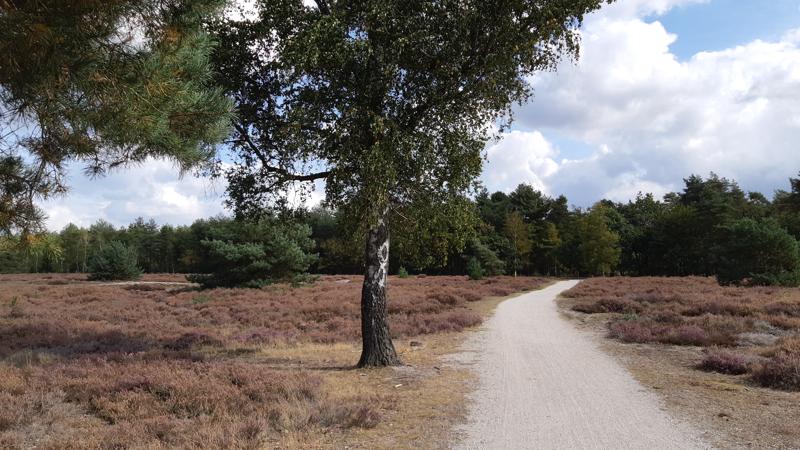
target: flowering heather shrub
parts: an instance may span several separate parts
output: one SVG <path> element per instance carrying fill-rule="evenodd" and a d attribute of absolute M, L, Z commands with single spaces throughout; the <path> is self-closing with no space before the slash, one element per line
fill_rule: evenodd
<path fill-rule="evenodd" d="M 791 317 L 800 317 L 800 302 L 796 301 L 794 302 L 781 301 L 773 303 L 765 305 L 764 309 L 766 313 L 773 314 L 780 314 Z"/>
<path fill-rule="evenodd" d="M 800 330 L 800 305 L 800 289 L 765 287 L 721 287 L 712 278 L 692 277 L 673 278 L 653 277 L 619 277 L 615 278 L 597 278 L 584 281 L 566 294 L 576 300 L 572 310 L 589 314 L 603 312 L 628 314 L 635 313 L 650 324 L 639 326 L 647 328 L 654 337 L 653 341 L 682 345 L 736 345 L 738 335 L 755 331 L 755 324 L 759 322 L 768 323 L 785 330 Z M 658 328 L 649 322 L 661 324 Z"/>
<path fill-rule="evenodd" d="M 75 281 L 58 287 L 30 281 L 36 278 L 26 275 L 4 276 L 0 277 L 0 358 L 25 349 L 43 349 L 63 355 L 79 353 L 159 351 L 179 348 L 185 350 L 206 345 L 231 344 L 262 344 L 308 342 L 339 342 L 356 340 L 360 332 L 360 277 L 322 277 L 317 283 L 297 288 L 277 284 L 264 289 L 215 289 L 202 292 L 210 301 L 196 302 L 197 292 L 176 286 L 160 289 L 131 289 L 127 286 L 82 283 L 71 274 L 62 278 Z M 476 323 L 477 318 L 468 311 L 466 303 L 489 297 L 533 289 L 545 284 L 547 279 L 522 277 L 499 277 L 475 281 L 453 276 L 399 279 L 391 276 L 389 287 L 390 326 L 394 337 L 409 337 L 442 330 L 458 331 Z M 21 317 L 11 317 L 11 297 L 18 297 L 17 308 L 25 312 Z M 428 325 L 429 319 L 441 320 L 443 316 L 449 323 L 440 327 Z M 177 281 L 179 276 L 162 275 L 151 281 Z M 450 320 L 446 313 L 456 313 L 471 320 Z"/>
<path fill-rule="evenodd" d="M 84 358 L 78 361 L 23 370 L 0 367 L 0 419 L 0 443 L 3 448 L 25 447 L 23 433 L 14 431 L 42 427 L 42 440 L 37 447 L 50 448 L 126 448 L 135 447 L 224 448 L 256 448 L 264 446 L 265 440 L 286 430 L 295 431 L 317 427 L 372 428 L 381 420 L 368 398 L 334 399 L 325 394 L 320 377 L 297 371 L 291 373 L 228 361 L 196 363 L 170 360 L 144 361 L 133 358 L 118 362 L 95 358 Z"/>
<path fill-rule="evenodd" d="M 597 313 L 612 313 L 633 314 L 641 312 L 643 308 L 637 303 L 631 300 L 616 298 L 601 298 L 594 302 L 578 304 L 573 308 L 575 311 L 592 314 Z"/>
<path fill-rule="evenodd" d="M 755 382 L 763 386 L 792 391 L 800 391 L 800 354 L 784 352 L 782 352 L 763 362 L 755 365 L 752 372 L 752 377 Z"/>
<path fill-rule="evenodd" d="M 751 305 L 728 301 L 727 302 L 719 301 L 711 301 L 707 303 L 699 303 L 693 304 L 682 310 L 683 316 L 699 316 L 704 314 L 725 315 L 745 317 L 753 315 L 756 309 Z"/>
<path fill-rule="evenodd" d="M 609 323 L 609 336 L 620 340 L 624 342 L 635 343 L 646 343 L 655 341 L 657 332 L 654 326 L 651 322 L 638 320 L 631 320 L 629 321 L 617 321 Z"/>
<path fill-rule="evenodd" d="M 750 368 L 750 358 L 741 354 L 719 349 L 713 349 L 706 352 L 701 362 L 698 364 L 698 368 L 705 371 L 716 372 L 727 374 L 736 375 L 744 374 L 748 372 Z"/>
<path fill-rule="evenodd" d="M 656 309 L 651 312 L 648 315 L 651 319 L 658 323 L 671 324 L 680 324 L 684 322 L 683 316 L 671 310 L 664 310 Z"/>
<path fill-rule="evenodd" d="M 671 278 L 647 277 L 590 278 L 567 292 L 566 296 L 573 299 L 573 310 L 590 314 L 608 312 L 620 314 L 609 321 L 609 336 L 624 342 L 728 347 L 749 346 L 740 352 L 716 349 L 707 352 L 698 365 L 699 369 L 729 374 L 751 373 L 754 382 L 764 386 L 788 390 L 800 390 L 800 288 L 719 286 L 712 278 L 693 277 Z M 767 358 L 756 363 L 744 353 L 760 353 Z M 627 320 L 621 315 L 636 312 L 634 320 Z M 775 340 L 787 334 L 775 346 L 771 345 Z"/>
<path fill-rule="evenodd" d="M 677 345 L 694 345 L 699 346 L 708 345 L 710 341 L 709 337 L 704 329 L 695 325 L 679 325 L 681 326 L 667 328 L 662 332 L 662 336 L 658 339 L 659 342 Z"/>
<path fill-rule="evenodd" d="M 34 275 L 0 275 L 0 448 L 269 448 L 285 430 L 315 433 L 330 428 L 372 428 L 380 422 L 379 409 L 392 399 L 334 398 L 321 377 L 299 370 L 275 370 L 256 362 L 230 357 L 263 345 L 358 341 L 360 333 L 359 304 L 361 283 L 359 277 L 323 277 L 314 284 L 296 288 L 277 284 L 265 289 L 217 289 L 205 291 L 209 301 L 195 302 L 198 291 L 182 286 L 134 287 L 85 282 L 85 276 L 53 275 L 46 280 Z M 467 308 L 467 302 L 541 287 L 547 279 L 499 277 L 470 282 L 466 277 L 418 277 L 406 279 L 391 277 L 389 289 L 390 325 L 395 338 L 459 330 L 480 324 L 482 318 Z M 182 282 L 180 275 L 144 275 L 145 281 Z"/>

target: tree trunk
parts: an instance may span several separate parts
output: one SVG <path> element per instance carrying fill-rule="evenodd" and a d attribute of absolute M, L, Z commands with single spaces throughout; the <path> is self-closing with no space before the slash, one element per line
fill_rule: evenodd
<path fill-rule="evenodd" d="M 385 217 L 381 217 L 376 226 L 370 229 L 367 234 L 366 250 L 365 254 L 366 268 L 362 289 L 361 306 L 362 332 L 362 354 L 357 367 L 366 367 L 389 366 L 401 364 L 391 340 L 388 323 L 387 301 L 386 297 L 390 242 L 388 226 L 385 221 Z"/>

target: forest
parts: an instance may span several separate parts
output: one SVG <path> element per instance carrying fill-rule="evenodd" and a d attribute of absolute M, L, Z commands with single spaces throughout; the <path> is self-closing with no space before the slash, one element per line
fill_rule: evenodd
<path fill-rule="evenodd" d="M 797 285 L 800 281 L 800 257 L 797 240 L 800 236 L 800 179 L 789 179 L 790 189 L 777 191 L 771 201 L 759 192 L 744 192 L 735 181 L 712 174 L 707 177 L 693 175 L 684 180 L 684 188 L 658 199 L 654 195 L 641 193 L 626 203 L 603 200 L 588 208 L 570 207 L 567 197 L 551 197 L 523 183 L 510 193 L 482 191 L 471 200 L 468 231 L 455 240 L 447 224 L 422 227 L 395 227 L 390 263 L 390 273 L 465 274 L 475 277 L 509 274 L 572 276 L 618 275 L 716 276 L 722 284 Z M 306 274 L 351 274 L 364 272 L 363 237 L 351 232 L 337 211 L 320 206 L 308 209 L 285 210 L 255 218 L 216 217 L 198 220 L 188 226 L 173 226 L 139 218 L 126 227 L 116 227 L 102 219 L 87 228 L 71 224 L 57 232 L 4 236 L 0 253 L 0 272 L 89 272 L 92 260 L 113 242 L 129 250 L 139 270 L 150 273 L 184 273 L 207 286 L 261 285 Z"/>

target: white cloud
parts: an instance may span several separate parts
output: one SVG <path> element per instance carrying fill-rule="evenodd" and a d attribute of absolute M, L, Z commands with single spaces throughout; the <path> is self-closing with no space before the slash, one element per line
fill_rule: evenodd
<path fill-rule="evenodd" d="M 788 33 L 778 42 L 756 41 L 721 51 L 699 53 L 686 61 L 681 61 L 668 50 L 676 38 L 657 21 L 647 22 L 641 15 L 665 12 L 665 8 L 689 2 L 645 1 L 634 0 L 617 4 L 619 10 L 588 17 L 583 30 L 582 59 L 576 64 L 564 64 L 557 73 L 548 73 L 532 78 L 536 93 L 532 102 L 517 110 L 518 126 L 534 132 L 526 134 L 536 148 L 547 146 L 542 140 L 553 133 L 598 150 L 586 158 L 559 162 L 556 168 L 533 169 L 529 178 L 516 180 L 544 184 L 545 190 L 558 194 L 563 193 L 577 204 L 587 205 L 605 196 L 619 200 L 631 197 L 639 190 L 660 194 L 667 190 L 680 188 L 682 178 L 694 173 L 705 175 L 712 171 L 739 181 L 745 189 L 760 190 L 769 195 L 776 188 L 787 187 L 787 178 L 800 170 L 800 154 L 795 147 L 800 140 L 800 38 L 797 30 Z M 518 164 L 523 167 L 541 160 L 541 153 L 517 150 Z M 489 173 L 483 176 L 490 188 L 509 189 L 495 174 Z M 522 135 L 516 134 L 511 142 L 498 144 L 503 147 L 527 145 Z M 494 171 L 491 156 L 487 170 Z"/>
<path fill-rule="evenodd" d="M 135 217 L 153 218 L 160 224 L 168 223 L 176 225 L 188 224 L 196 219 L 224 213 L 221 196 L 224 192 L 225 184 L 189 175 L 179 177 L 178 171 L 171 163 L 161 160 L 150 160 L 140 165 L 115 171 L 101 178 L 91 179 L 84 176 L 79 165 L 71 166 L 69 171 L 71 191 L 65 196 L 47 201 L 42 206 L 48 216 L 47 225 L 50 230 L 59 230 L 69 223 L 87 226 L 101 218 L 119 226 L 128 225 Z"/>
<path fill-rule="evenodd" d="M 619 0 L 609 6 L 605 6 L 597 15 L 601 15 L 605 17 L 642 17 L 654 15 L 662 15 L 674 8 L 689 6 L 695 4 L 707 3 L 711 0 Z"/>
<path fill-rule="evenodd" d="M 800 29 L 789 30 L 776 42 L 755 41 L 720 51 L 702 52 L 683 62 L 669 51 L 677 37 L 655 19 L 674 8 L 689 7 L 704 0 L 621 0 L 588 17 L 582 31 L 582 57 L 577 64 L 565 63 L 558 72 L 539 75 L 531 79 L 537 93 L 532 102 L 516 110 L 518 130 L 510 132 L 504 140 L 487 147 L 488 160 L 482 178 L 489 190 L 510 190 L 523 181 L 553 195 L 566 194 L 572 203 L 586 206 L 603 197 L 624 201 L 640 190 L 659 194 L 681 188 L 681 179 L 692 173 L 704 175 L 711 171 L 737 179 L 744 188 L 768 193 L 787 186 L 787 178 L 800 171 L 800 154 L 796 147 L 800 139 Z M 100 180 L 88 180 L 76 169 L 71 180 L 72 192 L 66 197 L 47 202 L 44 206 L 50 217 L 49 226 L 56 230 L 70 221 L 86 225 L 102 217 L 120 226 L 140 215 L 179 225 L 223 212 L 221 195 L 225 187 L 190 177 L 179 180 L 176 171 L 166 162 L 152 161 L 134 169 L 116 172 Z M 587 156 L 577 157 L 562 139 L 594 150 Z M 320 184 L 308 203 L 318 204 L 324 193 Z"/>
<path fill-rule="evenodd" d="M 509 191 L 523 180 L 540 190 L 546 191 L 547 188 L 543 180 L 554 174 L 558 169 L 558 164 L 554 159 L 558 153 L 551 143 L 547 141 L 540 132 L 530 132 L 512 131 L 505 135 L 503 140 L 487 149 L 487 160 L 484 167 L 483 181 L 489 188 Z"/>

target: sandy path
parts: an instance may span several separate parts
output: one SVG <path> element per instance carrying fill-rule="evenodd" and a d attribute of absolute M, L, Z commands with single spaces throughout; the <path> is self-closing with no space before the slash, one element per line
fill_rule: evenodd
<path fill-rule="evenodd" d="M 559 314 L 554 300 L 559 293 L 575 285 L 578 281 L 563 281 L 542 290 L 529 293 L 501 303 L 483 331 L 476 334 L 467 345 L 467 351 L 459 356 L 462 362 L 474 364 L 479 376 L 479 387 L 473 397 L 467 424 L 462 429 L 465 440 L 456 448 L 479 449 L 683 449 L 708 448 L 689 427 L 670 418 L 663 410 L 658 399 L 632 378 L 628 372 L 599 349 L 591 337 L 578 330 Z"/>

